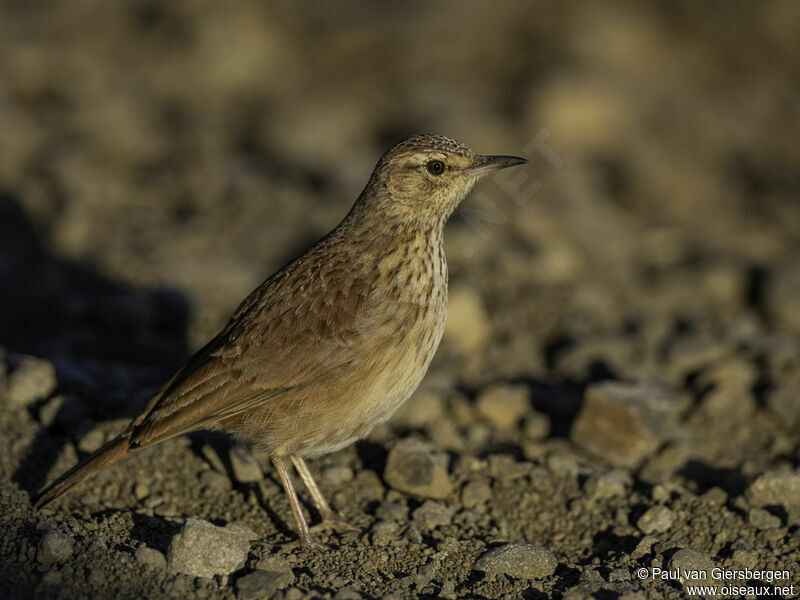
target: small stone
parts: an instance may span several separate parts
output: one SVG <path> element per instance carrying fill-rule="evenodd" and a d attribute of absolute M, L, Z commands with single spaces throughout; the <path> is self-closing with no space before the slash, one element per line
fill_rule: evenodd
<path fill-rule="evenodd" d="M 140 546 L 135 553 L 135 558 L 139 564 L 152 567 L 156 569 L 166 569 L 166 559 L 163 553 L 156 549 L 145 546 Z"/>
<path fill-rule="evenodd" d="M 445 412 L 444 398 L 436 391 L 431 389 L 419 388 L 412 395 L 397 411 L 392 417 L 390 423 L 395 426 L 416 429 L 420 429 L 433 426 L 442 420 Z"/>
<path fill-rule="evenodd" d="M 623 567 L 619 567 L 611 571 L 608 575 L 608 579 L 609 583 L 613 583 L 625 581 L 631 581 L 630 573 L 627 569 Z"/>
<path fill-rule="evenodd" d="M 260 481 L 263 475 L 262 469 L 258 463 L 246 449 L 238 445 L 234 445 L 229 451 L 229 459 L 233 476 L 239 483 L 252 483 Z"/>
<path fill-rule="evenodd" d="M 468 355 L 480 350 L 485 344 L 491 332 L 490 322 L 485 310 L 480 296 L 474 289 L 465 287 L 454 287 L 450 292 L 449 297 L 444 339 L 446 345 L 453 347 L 461 354 Z"/>
<path fill-rule="evenodd" d="M 305 596 L 303 592 L 299 588 L 293 587 L 289 587 L 284 592 L 284 600 L 301 600 Z"/>
<path fill-rule="evenodd" d="M 758 552 L 753 549 L 743 548 L 738 548 L 732 552 L 732 560 L 736 563 L 746 568 L 755 569 L 759 563 L 759 557 Z"/>
<path fill-rule="evenodd" d="M 269 555 L 261 559 L 260 558 L 254 567 L 258 570 L 270 571 L 284 573 L 293 577 L 292 566 L 285 556 L 277 555 Z"/>
<path fill-rule="evenodd" d="M 665 506 L 653 506 L 640 516 L 637 522 L 637 528 L 645 534 L 650 534 L 669 530 L 674 521 L 674 512 Z"/>
<path fill-rule="evenodd" d="M 408 508 L 404 505 L 399 503 L 383 501 L 378 506 L 375 512 L 375 516 L 380 519 L 399 522 L 406 520 L 408 513 Z"/>
<path fill-rule="evenodd" d="M 684 586 L 691 585 L 696 585 L 715 586 L 717 582 L 712 576 L 712 572 L 715 567 L 715 565 L 711 559 L 701 552 L 684 548 L 677 551 L 670 559 L 668 563 L 668 569 L 672 571 L 677 570 L 680 574 L 679 579 Z M 696 575 L 695 579 L 691 575 Z"/>
<path fill-rule="evenodd" d="M 448 507 L 441 503 L 431 500 L 427 500 L 413 512 L 413 519 L 423 530 L 430 530 L 440 526 L 448 525 L 451 521 L 454 508 Z"/>
<path fill-rule="evenodd" d="M 413 438 L 400 441 L 395 445 L 389 453 L 384 474 L 384 479 L 388 485 L 398 490 L 424 497 L 439 499 L 443 499 L 447 497 L 452 488 L 447 469 L 447 456 L 442 453 L 437 453 L 427 444 Z"/>
<path fill-rule="evenodd" d="M 530 392 L 527 386 L 521 385 L 493 385 L 481 391 L 476 400 L 476 407 L 479 414 L 496 428 L 501 429 L 508 429 L 516 425 L 530 409 Z"/>
<path fill-rule="evenodd" d="M 80 451 L 88 454 L 93 452 L 102 446 L 106 440 L 106 435 L 101 429 L 92 429 L 82 436 L 78 442 L 77 446 Z"/>
<path fill-rule="evenodd" d="M 626 467 L 635 467 L 656 451 L 673 432 L 678 416 L 678 399 L 662 386 L 651 382 L 628 383 L 607 381 L 590 385 L 586 390 L 584 401 L 570 433 L 570 439 L 579 446 L 602 457 L 612 463 Z"/>
<path fill-rule="evenodd" d="M 200 476 L 200 483 L 201 487 L 225 491 L 229 490 L 233 487 L 230 478 L 224 474 L 213 470 L 207 469 L 202 472 Z"/>
<path fill-rule="evenodd" d="M 227 575 L 242 566 L 247 558 L 250 548 L 250 540 L 255 539 L 257 534 L 242 524 L 230 524 L 225 527 L 219 527 L 205 521 L 194 519 L 187 519 L 180 532 L 173 537 L 167 555 L 168 565 L 171 572 L 183 573 L 198 577 L 212 578 L 216 575 Z"/>
<path fill-rule="evenodd" d="M 631 559 L 634 561 L 638 560 L 644 556 L 650 554 L 653 546 L 658 542 L 657 538 L 648 535 L 641 539 L 631 554 Z"/>
<path fill-rule="evenodd" d="M 531 441 L 540 441 L 545 439 L 549 436 L 551 428 L 551 423 L 549 417 L 543 413 L 535 412 L 529 408 L 529 413 L 524 422 L 523 433 L 525 439 Z"/>
<path fill-rule="evenodd" d="M 706 491 L 701 497 L 701 500 L 713 506 L 724 506 L 728 499 L 728 493 L 723 489 L 716 486 Z"/>
<path fill-rule="evenodd" d="M 775 528 L 781 526 L 781 521 L 779 517 L 762 508 L 752 508 L 748 514 L 748 522 L 757 529 L 764 530 Z"/>
<path fill-rule="evenodd" d="M 334 595 L 333 600 L 361 600 L 362 597 L 361 594 L 349 587 L 346 587 L 341 589 Z"/>
<path fill-rule="evenodd" d="M 554 573 L 558 563 L 557 559 L 550 551 L 545 548 L 523 543 L 515 543 L 501 546 L 485 552 L 476 563 L 474 568 L 484 572 L 489 575 L 496 575 L 503 574 L 520 579 L 540 579 L 548 577 Z"/>
<path fill-rule="evenodd" d="M 525 461 L 516 461 L 512 456 L 505 454 L 493 454 L 488 457 L 489 473 L 493 479 L 504 481 L 509 481 L 526 476 L 530 472 L 531 464 Z"/>
<path fill-rule="evenodd" d="M 489 500 L 492 496 L 491 488 L 487 482 L 479 480 L 472 480 L 467 483 L 462 490 L 461 497 L 462 505 L 466 508 L 473 508 L 483 504 Z"/>
<path fill-rule="evenodd" d="M 414 544 L 421 544 L 423 540 L 421 533 L 417 527 L 413 523 L 408 526 L 404 534 L 405 539 Z"/>
<path fill-rule="evenodd" d="M 282 589 L 290 585 L 294 582 L 294 574 L 290 571 L 277 571 L 257 570 L 240 577 L 236 580 L 237 594 L 241 600 L 259 600 L 271 598 L 277 590 Z"/>
<path fill-rule="evenodd" d="M 442 598 L 445 600 L 456 600 L 457 594 L 455 588 L 455 581 L 451 579 L 448 579 L 443 582 L 439 591 L 438 597 Z"/>
<path fill-rule="evenodd" d="M 15 409 L 26 407 L 51 395 L 55 390 L 57 386 L 56 372 L 52 364 L 48 361 L 33 357 L 25 356 L 7 378 L 7 392 L 10 408 Z"/>
<path fill-rule="evenodd" d="M 227 473 L 224 463 L 221 458 L 215 447 L 210 444 L 204 444 L 201 448 L 201 453 L 211 466 L 215 470 L 220 473 Z"/>
<path fill-rule="evenodd" d="M 800 506 L 800 470 L 792 471 L 772 471 L 764 473 L 751 483 L 746 492 L 746 497 L 751 506 L 763 506 L 778 505 L 786 507 L 795 506 Z"/>
<path fill-rule="evenodd" d="M 353 480 L 354 476 L 353 470 L 347 466 L 333 466 L 326 469 L 323 473 L 323 478 L 329 483 L 336 486 L 344 484 Z"/>
<path fill-rule="evenodd" d="M 388 545 L 393 541 L 398 539 L 398 534 L 399 528 L 398 524 L 393 521 L 379 521 L 373 525 L 370 534 L 370 539 L 372 544 L 378 546 L 384 546 Z"/>
<path fill-rule="evenodd" d="M 584 491 L 593 499 L 603 499 L 624 496 L 627 492 L 632 482 L 629 473 L 622 470 L 616 469 L 607 473 L 591 476 L 587 479 L 584 485 Z"/>
<path fill-rule="evenodd" d="M 148 497 L 150 493 L 150 489 L 148 484 L 144 482 L 137 482 L 134 486 L 134 495 L 137 500 L 141 501 Z"/>
<path fill-rule="evenodd" d="M 56 395 L 49 399 L 39 408 L 38 417 L 39 422 L 46 428 L 50 427 L 52 425 L 61 409 L 64 402 L 64 397 L 61 395 Z"/>
<path fill-rule="evenodd" d="M 356 488 L 359 496 L 364 502 L 375 501 L 380 501 L 384 499 L 385 489 L 381 480 L 376 473 L 370 470 L 363 470 L 358 473 L 352 485 Z"/>
<path fill-rule="evenodd" d="M 72 556 L 74 543 L 72 537 L 55 530 L 50 530 L 42 538 L 38 546 L 37 553 L 37 561 L 43 564 L 50 564 L 63 562 Z"/>

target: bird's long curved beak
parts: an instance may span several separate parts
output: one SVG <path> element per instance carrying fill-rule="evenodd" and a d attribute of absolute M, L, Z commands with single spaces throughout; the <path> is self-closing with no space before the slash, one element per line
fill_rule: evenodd
<path fill-rule="evenodd" d="M 475 164 L 469 169 L 469 173 L 474 176 L 482 176 L 490 172 L 523 164 L 529 161 L 522 157 L 502 155 L 477 155 L 475 158 Z"/>

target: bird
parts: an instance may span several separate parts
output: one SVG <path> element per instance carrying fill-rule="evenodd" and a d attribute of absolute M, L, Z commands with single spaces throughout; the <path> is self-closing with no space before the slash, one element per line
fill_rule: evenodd
<path fill-rule="evenodd" d="M 518 156 L 477 154 L 464 144 L 443 135 L 410 136 L 388 149 L 378 161 L 364 189 L 341 222 L 300 256 L 271 275 L 244 299 L 219 333 L 182 365 L 151 398 L 123 432 L 31 497 L 34 507 L 42 508 L 101 470 L 145 448 L 196 430 L 222 431 L 247 446 L 258 446 L 269 456 L 285 491 L 296 525 L 298 541 L 304 547 L 321 548 L 304 517 L 289 467 L 291 462 L 308 490 L 322 522 L 317 527 L 343 532 L 355 530 L 328 505 L 305 460 L 333 452 L 367 436 L 375 426 L 386 421 L 420 384 L 438 347 L 444 331 L 447 306 L 448 271 L 443 242 L 443 226 L 477 181 L 494 171 L 528 162 Z"/>

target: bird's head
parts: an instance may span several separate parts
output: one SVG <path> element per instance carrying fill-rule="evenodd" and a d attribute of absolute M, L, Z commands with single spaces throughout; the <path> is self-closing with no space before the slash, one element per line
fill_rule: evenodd
<path fill-rule="evenodd" d="M 478 180 L 493 171 L 525 163 L 526 159 L 514 156 L 478 155 L 462 143 L 448 137 L 436 135 L 419 135 L 405 139 L 388 150 L 378 162 L 369 183 L 362 196 L 370 196 L 364 200 L 379 203 L 379 209 L 389 218 L 397 218 L 416 222 L 442 225 L 469 192 Z"/>

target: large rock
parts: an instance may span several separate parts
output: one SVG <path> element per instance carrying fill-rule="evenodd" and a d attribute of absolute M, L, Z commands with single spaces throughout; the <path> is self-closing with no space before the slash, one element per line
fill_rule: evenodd
<path fill-rule="evenodd" d="M 407 439 L 396 444 L 389 453 L 384 474 L 384 478 L 387 484 L 395 489 L 422 497 L 438 499 L 445 499 L 453 488 L 447 472 L 447 456 L 434 450 L 431 446 L 415 439 Z"/>
<path fill-rule="evenodd" d="M 474 568 L 484 572 L 489 575 L 505 574 L 515 578 L 524 579 L 539 579 L 548 577 L 554 573 L 558 563 L 556 558 L 548 549 L 529 544 L 515 543 L 501 546 L 488 551 L 475 563 Z"/>
<path fill-rule="evenodd" d="M 656 450 L 673 432 L 678 416 L 678 403 L 676 397 L 661 385 L 649 382 L 629 383 L 607 381 L 591 385 L 586 390 L 583 404 L 571 430 L 570 437 L 575 444 L 604 458 L 614 464 L 627 467 L 636 467 Z"/>
<path fill-rule="evenodd" d="M 244 565 L 250 549 L 250 540 L 255 539 L 257 534 L 242 524 L 230 524 L 225 527 L 219 527 L 205 521 L 188 518 L 182 529 L 172 540 L 167 555 L 168 567 L 170 571 L 199 577 L 212 578 L 216 575 L 227 575 Z"/>

